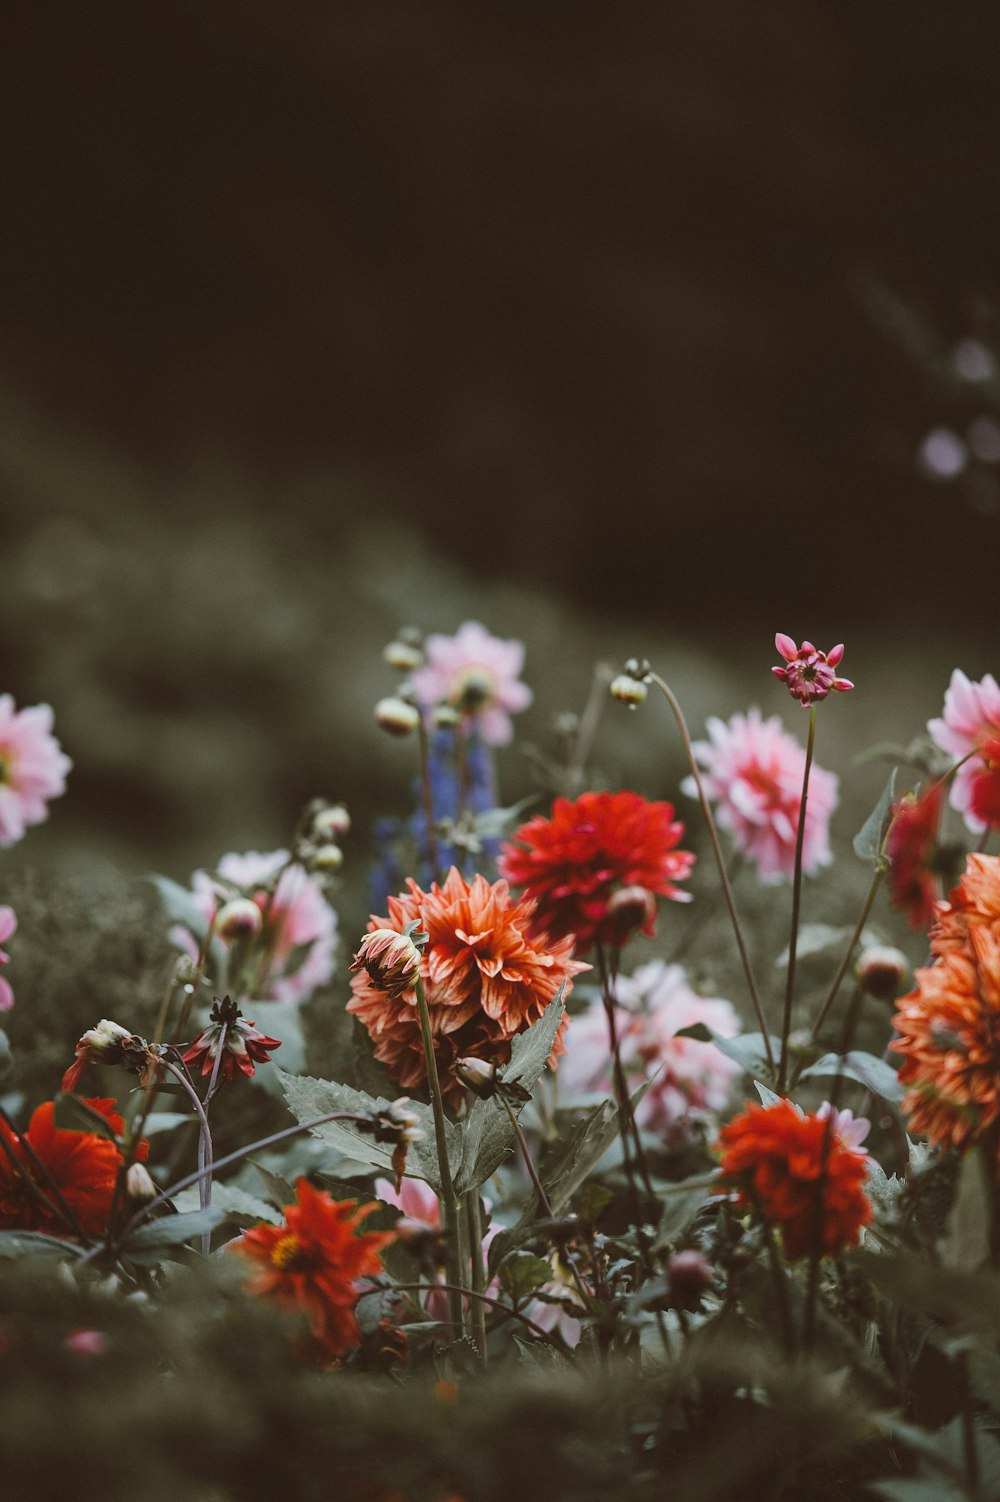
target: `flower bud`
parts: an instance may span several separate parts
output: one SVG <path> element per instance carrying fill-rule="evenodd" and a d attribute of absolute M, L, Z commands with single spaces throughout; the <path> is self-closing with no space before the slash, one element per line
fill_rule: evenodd
<path fill-rule="evenodd" d="M 412 935 L 385 928 L 376 928 L 364 936 L 350 968 L 353 973 L 364 968 L 375 988 L 392 996 L 398 996 L 414 987 L 420 972 L 421 951 Z"/>
<path fill-rule="evenodd" d="M 712 1280 L 712 1268 L 703 1255 L 694 1249 L 680 1251 L 670 1258 L 666 1265 L 666 1272 L 670 1302 L 673 1307 L 689 1311 L 698 1310 L 703 1295 L 710 1288 Z"/>
<path fill-rule="evenodd" d="M 495 1095 L 497 1087 L 497 1070 L 496 1065 L 473 1056 L 457 1059 L 451 1068 L 460 1083 L 479 1097 L 485 1099 Z"/>
<path fill-rule="evenodd" d="M 389 733 L 399 737 L 405 736 L 416 730 L 420 722 L 420 714 L 416 706 L 397 696 L 390 696 L 379 701 L 375 707 L 375 718 L 380 727 Z"/>
<path fill-rule="evenodd" d="M 389 666 L 404 672 L 409 672 L 422 665 L 424 658 L 422 650 L 414 644 L 396 639 L 386 646 L 383 652 L 383 659 Z"/>
<path fill-rule="evenodd" d="M 139 1162 L 133 1162 L 127 1171 L 125 1185 L 128 1198 L 137 1203 L 144 1203 L 156 1198 L 159 1191 L 154 1181 L 143 1163 Z"/>
<path fill-rule="evenodd" d="M 431 716 L 434 727 L 438 729 L 451 729 L 461 725 L 462 716 L 454 706 L 443 702 L 434 708 Z"/>
<path fill-rule="evenodd" d="M 331 872 L 337 871 L 342 867 L 344 859 L 343 854 L 339 846 L 333 843 L 326 843 L 314 850 L 309 861 L 310 866 L 316 871 Z"/>
<path fill-rule="evenodd" d="M 263 920 L 261 908 L 252 899 L 239 897 L 226 902 L 216 913 L 215 932 L 224 942 L 231 943 L 253 937 L 260 932 Z"/>
<path fill-rule="evenodd" d="M 904 990 L 904 979 L 909 968 L 907 958 L 899 949 L 889 946 L 870 946 L 860 953 L 856 968 L 857 979 L 865 992 L 879 1000 L 892 1001 Z"/>
<path fill-rule="evenodd" d="M 75 1062 L 64 1073 L 60 1088 L 65 1094 L 74 1091 L 90 1064 L 119 1064 L 123 1062 L 125 1046 L 134 1043 L 139 1045 L 143 1042 L 114 1021 L 103 1019 L 97 1026 L 86 1031 L 75 1046 Z"/>
<path fill-rule="evenodd" d="M 347 809 L 343 804 L 327 805 L 317 813 L 313 821 L 313 836 L 320 842 L 337 842 L 349 833 L 351 826 L 351 820 Z"/>
<path fill-rule="evenodd" d="M 641 681 L 624 672 L 615 677 L 610 684 L 610 692 L 612 697 L 626 705 L 633 710 L 646 701 L 648 694 L 647 686 Z"/>
<path fill-rule="evenodd" d="M 601 927 L 606 941 L 620 948 L 635 930 L 641 927 L 647 934 L 651 932 L 656 913 L 656 902 L 654 894 L 644 887 L 633 885 L 621 888 L 612 894 L 607 903 L 605 924 Z"/>

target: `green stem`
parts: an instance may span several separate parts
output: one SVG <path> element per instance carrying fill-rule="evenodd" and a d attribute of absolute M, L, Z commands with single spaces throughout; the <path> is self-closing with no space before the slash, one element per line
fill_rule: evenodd
<path fill-rule="evenodd" d="M 847 949 L 811 1031 L 812 1040 L 816 1039 L 837 996 L 842 982 L 861 937 L 885 873 L 885 866 L 880 862 L 875 872 L 860 916 L 856 925 Z"/>
<path fill-rule="evenodd" d="M 802 861 L 807 811 L 808 788 L 814 748 L 816 716 L 814 704 L 810 704 L 808 732 L 802 791 L 797 828 L 794 865 L 791 927 L 786 985 L 782 1023 L 780 1062 L 776 1089 L 779 1095 L 784 1095 L 787 1087 L 788 1069 L 788 1042 L 791 1026 L 796 966 L 802 877 Z"/>
<path fill-rule="evenodd" d="M 765 1054 L 773 1078 L 776 1071 L 776 1066 L 761 999 L 753 972 L 748 951 L 739 920 L 713 814 L 704 790 L 700 770 L 694 755 L 689 733 L 679 702 L 665 681 L 654 671 L 649 676 L 667 699 L 679 728 L 688 761 L 696 787 L 700 804 L 708 829 L 713 852 L 755 1013 L 762 1036 Z"/>
<path fill-rule="evenodd" d="M 482 1301 L 486 1285 L 486 1272 L 482 1241 L 483 1237 L 481 1210 L 478 1188 L 474 1188 L 466 1198 L 467 1225 L 470 1248 L 470 1290 L 473 1296 L 470 1306 L 470 1316 L 473 1338 L 478 1346 L 483 1364 L 487 1363 L 486 1327 L 485 1320 L 486 1307 Z"/>
<path fill-rule="evenodd" d="M 414 984 L 431 1099 L 441 1183 L 442 1227 L 445 1236 L 447 1281 L 456 1289 L 462 1285 L 462 1265 L 460 1251 L 460 1230 L 458 1204 L 452 1179 L 447 1146 L 446 1122 L 443 1098 L 438 1074 L 428 1007 L 422 979 L 418 976 Z M 450 1291 L 449 1296 L 449 1314 L 456 1339 L 463 1333 L 463 1306 L 460 1292 Z"/>

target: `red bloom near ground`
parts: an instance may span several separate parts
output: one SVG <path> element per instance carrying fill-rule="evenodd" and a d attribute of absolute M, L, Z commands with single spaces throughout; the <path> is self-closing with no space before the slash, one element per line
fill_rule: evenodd
<path fill-rule="evenodd" d="M 801 1114 L 789 1100 L 766 1108 L 752 1104 L 720 1131 L 723 1177 L 740 1190 L 741 1206 L 756 1208 L 767 1224 L 781 1231 L 783 1254 L 791 1262 L 818 1251 L 822 1255 L 836 1256 L 857 1244 L 861 1228 L 872 1220 L 872 1209 L 863 1187 L 867 1172 L 865 1156 L 846 1148 L 835 1133 L 829 1130 L 827 1117 Z"/>
<path fill-rule="evenodd" d="M 899 1037 L 892 1048 L 904 1058 L 898 1077 L 908 1088 L 902 1104 L 914 1130 L 926 1133 L 933 1144 L 965 1150 L 989 1135 L 994 1172 L 1000 1174 L 1000 1152 L 995 1129 L 1000 1118 L 1000 859 L 972 853 L 963 880 L 947 902 L 937 903 L 937 918 L 931 932 L 932 965 L 915 970 L 916 989 L 898 1001 L 894 1021 Z"/>
<path fill-rule="evenodd" d="M 573 802 L 557 798 L 550 818 L 534 817 L 514 832 L 511 843 L 505 844 L 498 864 L 503 874 L 537 904 L 534 927 L 556 938 L 573 936 L 578 954 L 587 952 L 596 942 L 620 945 L 638 925 L 649 936 L 654 935 L 655 896 L 686 902 L 691 896 L 674 885 L 689 876 L 696 856 L 677 847 L 685 829 L 669 802 L 652 803 L 632 791 L 586 793 Z M 640 889 L 650 897 L 644 909 L 634 901 L 618 906 L 615 894 L 625 889 Z"/>
<path fill-rule="evenodd" d="M 927 929 L 933 919 L 940 888 L 934 862 L 937 849 L 940 819 L 945 793 L 944 783 L 936 782 L 918 796 L 908 795 L 896 803 L 886 843 L 886 853 L 890 862 L 888 877 L 891 904 L 905 913 L 910 927 L 916 931 Z"/>
<path fill-rule="evenodd" d="M 355 1311 L 360 1279 L 382 1274 L 381 1248 L 394 1239 L 393 1232 L 360 1232 L 359 1223 L 378 1206 L 374 1202 L 360 1206 L 354 1201 L 335 1202 L 328 1192 L 314 1189 L 304 1177 L 296 1185 L 297 1203 L 285 1207 L 285 1222 L 278 1226 L 260 1224 L 229 1244 L 229 1249 L 249 1259 L 256 1267 L 248 1287 L 252 1293 L 268 1297 L 287 1310 L 300 1310 L 306 1317 L 319 1354 L 325 1361 L 340 1358 L 361 1343 Z"/>
<path fill-rule="evenodd" d="M 0 1149 L 0 1229 L 21 1229 L 41 1231 L 64 1238 L 73 1234 L 64 1216 L 59 1213 L 48 1176 L 86 1234 L 98 1236 L 107 1228 L 118 1172 L 124 1158 L 115 1143 L 95 1133 L 57 1128 L 54 1119 L 55 1103 L 46 1101 L 34 1111 L 25 1136 L 31 1150 L 29 1154 L 6 1124 L 0 1123 L 3 1145 Z M 116 1133 L 120 1133 L 124 1124 L 111 1099 L 90 1098 L 84 1103 L 104 1116 Z M 149 1146 L 144 1141 L 135 1157 L 146 1158 Z M 32 1153 L 42 1166 L 44 1174 L 32 1160 Z M 41 1193 L 33 1192 L 26 1179 Z"/>
<path fill-rule="evenodd" d="M 407 893 L 388 900 L 389 917 L 372 917 L 368 932 L 389 928 L 401 933 L 416 919 L 429 938 L 420 959 L 420 974 L 425 989 L 442 1091 L 457 1099 L 462 1087 L 450 1071 L 456 1059 L 470 1056 L 503 1064 L 509 1059 L 511 1039 L 535 1023 L 563 985 L 569 991 L 575 974 L 590 967 L 572 959 L 572 941 L 566 938 L 554 941 L 533 934 L 534 903 L 512 898 L 506 880 L 491 884 L 478 874 L 469 884 L 454 867 L 441 887 L 435 883 L 427 894 L 410 878 Z M 351 977 L 353 996 L 346 1009 L 359 1017 L 375 1044 L 374 1052 L 396 1082 L 408 1088 L 425 1083 L 426 1071 L 415 992 L 407 989 L 397 994 L 377 987 L 363 968 Z M 563 1021 L 550 1058 L 563 1053 Z"/>

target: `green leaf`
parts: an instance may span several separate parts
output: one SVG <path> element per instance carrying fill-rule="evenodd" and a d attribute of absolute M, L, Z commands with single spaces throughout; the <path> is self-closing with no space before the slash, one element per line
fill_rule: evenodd
<path fill-rule="evenodd" d="M 692 1038 L 701 1041 L 714 1043 L 722 1053 L 741 1065 L 745 1072 L 753 1076 L 770 1073 L 764 1046 L 763 1036 L 760 1032 L 744 1033 L 729 1037 L 716 1033 L 703 1023 L 697 1023 L 679 1030 L 675 1036 Z M 776 1060 L 780 1053 L 780 1040 L 771 1036 L 772 1051 Z"/>
<path fill-rule="evenodd" d="M 539 801 L 539 794 L 533 794 L 508 807 L 491 809 L 476 815 L 473 822 L 476 834 L 485 839 L 499 838 L 520 822 L 524 812 Z"/>
<path fill-rule="evenodd" d="M 486 1182 L 515 1147 L 515 1138 L 505 1106 L 500 1099 L 491 1098 L 477 1101 L 466 1119 L 462 1163 L 455 1182 L 456 1193 L 462 1194 Z M 564 1013 L 562 986 L 538 1021 L 512 1041 L 510 1060 L 503 1069 L 503 1083 L 521 1086 L 530 1093 L 546 1065 Z M 519 1107 L 514 1105 L 515 1114 L 519 1114 Z"/>
<path fill-rule="evenodd" d="M 273 1172 L 252 1159 L 248 1161 L 264 1183 L 272 1207 L 281 1210 L 296 1202 L 296 1191 L 294 1186 L 289 1180 L 278 1174 Z"/>
<path fill-rule="evenodd" d="M 170 1131 L 197 1120 L 193 1113 L 161 1112 L 153 1111 L 147 1116 L 143 1126 L 143 1137 L 147 1138 L 157 1134 Z"/>
<path fill-rule="evenodd" d="M 754 1080 L 754 1087 L 757 1092 L 763 1106 L 767 1109 L 780 1103 L 783 1098 L 757 1080 Z"/>
<path fill-rule="evenodd" d="M 283 1217 L 281 1211 L 270 1204 L 239 1188 L 226 1182 L 213 1183 L 212 1196 L 213 1208 L 218 1207 L 227 1211 L 230 1218 L 237 1224 L 266 1222 L 270 1224 L 281 1224 Z M 199 1208 L 199 1191 L 197 1185 L 192 1185 L 174 1197 L 173 1202 L 180 1213 L 192 1213 Z"/>
<path fill-rule="evenodd" d="M 522 1302 L 553 1277 L 553 1270 L 548 1261 L 529 1252 L 514 1251 L 504 1259 L 499 1270 L 500 1279 L 515 1304 Z"/>
<path fill-rule="evenodd" d="M 655 1245 L 657 1249 L 674 1242 L 682 1235 L 699 1210 L 710 1198 L 719 1176 L 717 1170 L 709 1173 L 692 1176 L 684 1180 L 665 1186 L 660 1192 L 664 1207 L 657 1233 Z"/>
<path fill-rule="evenodd" d="M 302 1124 L 333 1112 L 375 1114 L 388 1108 L 390 1101 L 373 1097 L 345 1085 L 306 1076 L 293 1076 L 276 1067 L 275 1072 L 292 1115 Z M 342 1155 L 387 1172 L 391 1170 L 392 1143 L 377 1143 L 370 1133 L 364 1133 L 354 1122 L 339 1121 L 311 1127 L 312 1134 Z M 406 1171 L 423 1179 L 440 1193 L 441 1185 L 432 1111 L 428 1105 L 412 1100 L 409 1106 L 420 1119 L 425 1138 L 410 1145 Z M 461 1128 L 452 1123 L 446 1123 L 447 1149 L 453 1175 L 461 1159 L 463 1148 Z"/>
<path fill-rule="evenodd" d="M 854 1050 L 845 1055 L 828 1054 L 802 1072 L 801 1078 L 835 1076 L 839 1074 L 865 1085 L 872 1093 L 893 1104 L 898 1104 L 903 1098 L 905 1087 L 900 1083 L 897 1073 L 885 1060 L 866 1052 Z"/>
<path fill-rule="evenodd" d="M 954 1198 L 948 1218 L 945 1235 L 939 1247 L 943 1266 L 971 1274 L 988 1262 L 990 1254 L 990 1232 L 992 1213 L 992 1198 L 990 1178 L 982 1151 L 976 1147 L 967 1153 L 962 1163 Z"/>
<path fill-rule="evenodd" d="M 152 873 L 147 878 L 156 889 L 169 918 L 189 929 L 199 942 L 203 942 L 207 934 L 208 922 L 198 906 L 193 892 L 167 877 Z"/>
<path fill-rule="evenodd" d="M 76 1245 L 39 1232 L 5 1230 L 0 1232 L 0 1258 L 17 1258 L 30 1255 L 64 1256 L 69 1254 L 79 1258 L 83 1253 L 83 1249 Z"/>
<path fill-rule="evenodd" d="M 247 1003 L 250 1019 L 266 1034 L 279 1040 L 282 1046 L 280 1052 L 281 1067 L 287 1074 L 298 1074 L 305 1068 L 306 1052 L 300 1007 L 287 1002 L 255 1001 Z M 254 1079 L 271 1093 L 280 1097 L 283 1093 L 274 1068 L 265 1064 L 257 1067 Z"/>
<path fill-rule="evenodd" d="M 853 851 L 859 859 L 873 866 L 876 870 L 889 863 L 883 851 L 883 842 L 888 828 L 898 768 L 893 768 L 877 804 L 853 840 Z"/>
<path fill-rule="evenodd" d="M 169 1215 L 141 1226 L 131 1236 L 123 1249 L 123 1254 L 134 1262 L 145 1264 L 159 1262 L 165 1252 L 183 1245 L 195 1237 L 211 1231 L 229 1218 L 229 1211 L 218 1204 L 184 1214 Z"/>

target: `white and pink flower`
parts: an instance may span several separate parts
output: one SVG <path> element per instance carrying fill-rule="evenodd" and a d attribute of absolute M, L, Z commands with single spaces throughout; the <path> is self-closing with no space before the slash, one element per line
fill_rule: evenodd
<path fill-rule="evenodd" d="M 524 645 L 516 639 L 504 640 L 494 637 L 479 623 L 470 621 L 463 624 L 454 636 L 431 634 L 424 644 L 425 662 L 411 674 L 411 682 L 422 707 L 427 711 L 440 704 L 447 704 L 460 711 L 467 728 L 474 729 L 486 744 L 497 746 L 508 744 L 514 734 L 510 716 L 526 708 L 532 701 L 532 692 L 520 679 L 524 661 Z"/>
<path fill-rule="evenodd" d="M 27 827 L 44 821 L 47 816 L 47 802 L 65 792 L 65 778 L 72 765 L 52 733 L 53 711 L 49 705 L 42 704 L 17 711 L 11 694 L 2 694 L 0 698 L 0 847 L 9 847 L 21 839 Z"/>
<path fill-rule="evenodd" d="M 12 908 L 6 905 L 0 905 L 0 944 L 6 943 L 16 931 L 17 925 L 16 917 Z M 6 1011 L 12 1009 L 14 1002 L 14 993 L 9 983 L 4 977 L 0 975 L 0 1011 Z M 0 966 L 9 964 L 9 955 L 0 947 Z"/>
<path fill-rule="evenodd" d="M 692 748 L 700 769 L 706 796 L 713 805 L 717 822 L 730 836 L 741 855 L 755 863 L 762 884 L 771 885 L 793 877 L 806 751 L 784 727 L 777 714 L 765 720 L 755 706 L 745 714 L 735 714 L 727 723 L 713 716 L 706 722 L 710 740 L 695 742 Z M 808 876 L 830 863 L 829 822 L 838 800 L 838 777 L 814 764 L 811 769 L 803 845 L 803 870 Z M 692 776 L 681 784 L 683 792 L 696 797 L 697 789 Z"/>
<path fill-rule="evenodd" d="M 816 1116 L 824 1120 L 832 1114 L 831 1130 L 837 1136 L 844 1147 L 864 1157 L 869 1157 L 867 1149 L 862 1146 L 871 1129 L 871 1123 L 866 1117 L 855 1117 L 852 1110 L 848 1108 L 839 1109 L 832 1107 L 830 1101 L 824 1101 L 816 1111 Z"/>
<path fill-rule="evenodd" d="M 991 673 L 974 683 L 960 669 L 954 669 L 945 697 L 943 716 L 929 721 L 928 730 L 937 745 L 955 759 L 968 758 L 959 768 L 952 782 L 949 801 L 963 816 L 969 830 L 979 834 L 989 826 L 1000 824 L 1000 688 Z"/>

